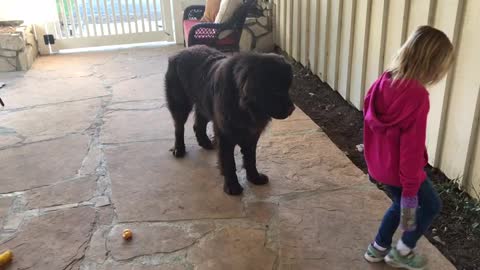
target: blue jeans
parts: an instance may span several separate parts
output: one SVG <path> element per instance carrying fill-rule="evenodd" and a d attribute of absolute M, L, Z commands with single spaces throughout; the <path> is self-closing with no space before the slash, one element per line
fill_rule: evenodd
<path fill-rule="evenodd" d="M 402 241 L 409 247 L 413 249 L 416 246 L 417 242 L 428 229 L 432 223 L 433 219 L 439 214 L 442 206 L 441 201 L 429 178 L 423 182 L 418 193 L 419 207 L 417 210 L 416 217 L 417 227 L 415 231 L 409 232 L 404 232 L 402 236 Z M 391 246 L 393 237 L 400 223 L 400 216 L 401 208 L 400 203 L 402 191 L 401 187 L 396 187 L 385 185 L 386 189 L 392 196 L 393 201 L 391 206 L 385 214 L 375 240 L 378 245 L 387 248 Z"/>

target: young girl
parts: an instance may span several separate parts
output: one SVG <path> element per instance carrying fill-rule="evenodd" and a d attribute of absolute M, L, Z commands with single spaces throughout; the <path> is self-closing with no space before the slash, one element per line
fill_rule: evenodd
<path fill-rule="evenodd" d="M 443 32 L 428 26 L 421 26 L 413 33 L 399 51 L 390 68 L 373 84 L 366 97 L 364 109 L 364 134 L 365 156 L 371 178 L 383 184 L 393 197 L 393 203 L 386 213 L 374 241 L 368 248 L 364 258 L 370 262 L 385 262 L 395 267 L 416 270 L 424 269 L 426 265 L 425 258 L 413 252 L 417 242 L 427 230 L 441 209 L 441 202 L 438 195 L 424 171 L 428 158 L 425 146 L 427 117 L 429 110 L 429 94 L 426 87 L 435 83 L 443 78 L 451 65 L 453 57 L 453 47 L 449 39 Z M 396 245 L 392 247 L 392 238 L 399 225 L 403 231 L 403 235 Z"/>

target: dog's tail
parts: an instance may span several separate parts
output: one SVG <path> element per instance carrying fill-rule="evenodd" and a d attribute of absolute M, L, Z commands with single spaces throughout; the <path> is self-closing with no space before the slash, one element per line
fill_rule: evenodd
<path fill-rule="evenodd" d="M 168 61 L 168 66 L 167 71 L 165 75 L 165 88 L 167 92 L 167 96 L 169 91 L 178 91 L 183 89 L 183 87 L 179 75 L 177 59 L 176 57 L 170 57 Z"/>
<path fill-rule="evenodd" d="M 179 75 L 178 64 L 178 59 L 175 57 L 170 57 L 168 63 L 168 68 L 165 77 L 165 88 L 168 106 L 176 106 L 175 104 L 181 103 L 185 103 L 186 96 L 183 85 L 181 79 Z"/>

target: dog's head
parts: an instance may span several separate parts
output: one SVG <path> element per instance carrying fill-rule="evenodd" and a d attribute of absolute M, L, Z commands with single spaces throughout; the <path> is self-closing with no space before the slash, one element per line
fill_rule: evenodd
<path fill-rule="evenodd" d="M 238 56 L 234 71 L 234 75 L 237 86 L 239 89 L 240 107 L 244 109 L 252 112 L 256 115 L 262 115 L 278 119 L 284 119 L 290 116 L 295 109 L 294 105 L 289 96 L 289 90 L 291 86 L 293 77 L 291 65 L 281 56 L 273 54 L 250 54 L 248 55 Z"/>

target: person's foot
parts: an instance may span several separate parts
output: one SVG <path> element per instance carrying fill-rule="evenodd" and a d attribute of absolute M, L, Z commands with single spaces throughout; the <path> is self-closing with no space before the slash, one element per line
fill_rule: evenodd
<path fill-rule="evenodd" d="M 427 262 L 426 258 L 422 256 L 417 254 L 412 250 L 408 255 L 402 256 L 399 251 L 394 247 L 388 254 L 385 258 L 385 262 L 389 265 L 396 268 L 401 268 L 411 270 L 423 270 L 426 268 Z"/>
<path fill-rule="evenodd" d="M 367 249 L 366 253 L 364 255 L 365 260 L 372 263 L 376 263 L 384 261 L 385 256 L 389 253 L 390 249 L 385 249 L 387 250 L 382 251 L 376 248 L 375 248 L 373 244 L 370 244 Z"/>

